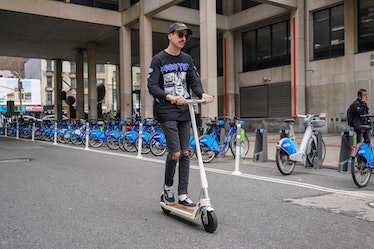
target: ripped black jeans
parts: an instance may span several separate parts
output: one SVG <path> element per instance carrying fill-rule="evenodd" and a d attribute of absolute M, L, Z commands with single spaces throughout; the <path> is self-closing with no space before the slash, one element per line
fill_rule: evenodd
<path fill-rule="evenodd" d="M 179 171 L 178 188 L 178 195 L 188 194 L 189 168 L 190 168 L 189 147 L 191 121 L 167 121 L 162 123 L 161 126 L 165 135 L 169 152 L 167 156 L 165 167 L 165 178 L 164 183 L 168 186 L 172 186 L 174 182 L 174 177 L 177 163 L 179 162 L 179 166 L 178 173 Z"/>

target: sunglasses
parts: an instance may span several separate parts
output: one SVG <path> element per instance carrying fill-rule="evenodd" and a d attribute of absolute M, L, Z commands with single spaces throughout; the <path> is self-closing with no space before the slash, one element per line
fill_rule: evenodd
<path fill-rule="evenodd" d="M 182 33 L 184 32 L 179 32 L 178 30 L 177 34 L 179 38 L 187 37 L 186 38 L 186 40 L 189 39 L 189 35 L 187 34 Z"/>

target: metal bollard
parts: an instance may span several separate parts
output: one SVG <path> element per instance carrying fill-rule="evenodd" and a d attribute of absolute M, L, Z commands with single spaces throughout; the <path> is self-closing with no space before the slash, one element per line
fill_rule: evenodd
<path fill-rule="evenodd" d="M 9 136 L 8 135 L 8 123 L 5 123 L 5 137 Z"/>
<path fill-rule="evenodd" d="M 143 123 L 141 120 L 139 123 L 139 130 L 138 139 L 139 137 L 138 144 L 138 154 L 136 158 L 140 159 L 143 158 L 141 154 L 142 146 L 142 137 Z"/>
<path fill-rule="evenodd" d="M 267 162 L 268 160 L 268 149 L 267 134 L 267 130 L 265 129 L 255 129 L 256 138 L 255 141 L 254 152 L 253 161 L 256 162 Z"/>
<path fill-rule="evenodd" d="M 89 150 L 89 122 L 86 122 L 86 132 L 85 136 L 86 134 L 85 138 L 86 136 L 85 150 Z"/>
<path fill-rule="evenodd" d="M 17 120 L 16 125 L 16 139 L 19 139 L 19 123 Z"/>
<path fill-rule="evenodd" d="M 32 128 L 32 137 L 31 141 L 35 141 L 35 123 L 33 123 Z"/>
<path fill-rule="evenodd" d="M 318 169 L 322 168 L 322 160 L 323 162 L 322 153 L 322 132 L 316 130 L 312 132 L 316 135 L 317 139 L 317 151 L 318 155 L 317 157 L 313 159 L 313 169 Z"/>
<path fill-rule="evenodd" d="M 240 175 L 242 174 L 239 169 L 240 158 L 241 154 L 241 148 L 240 137 L 241 125 L 238 121 L 237 127 L 236 140 L 236 145 L 235 162 L 235 170 L 231 173 L 235 175 Z"/>
<path fill-rule="evenodd" d="M 54 145 L 58 144 L 57 143 L 57 122 L 55 122 L 54 125 Z"/>
<path fill-rule="evenodd" d="M 338 172 L 349 173 L 350 173 L 350 169 L 349 165 L 350 155 L 352 147 L 354 144 L 354 131 L 342 131 L 341 134 L 341 142 L 339 159 Z"/>

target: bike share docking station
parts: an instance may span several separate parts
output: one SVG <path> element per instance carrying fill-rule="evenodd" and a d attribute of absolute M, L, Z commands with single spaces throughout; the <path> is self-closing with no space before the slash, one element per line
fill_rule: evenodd
<path fill-rule="evenodd" d="M 253 160 L 255 162 L 267 162 L 268 160 L 268 134 L 266 129 L 255 129 L 255 142 Z"/>
<path fill-rule="evenodd" d="M 313 169 L 318 169 L 322 168 L 323 157 L 322 146 L 322 132 L 318 131 L 319 130 L 314 130 L 313 132 L 317 139 L 317 157 L 314 157 L 313 160 L 313 164 L 307 166 L 313 166 Z"/>
<path fill-rule="evenodd" d="M 341 142 L 339 159 L 338 172 L 346 173 L 350 173 L 349 161 L 350 159 L 351 150 L 355 142 L 355 135 L 354 131 L 342 131 L 341 134 Z"/>

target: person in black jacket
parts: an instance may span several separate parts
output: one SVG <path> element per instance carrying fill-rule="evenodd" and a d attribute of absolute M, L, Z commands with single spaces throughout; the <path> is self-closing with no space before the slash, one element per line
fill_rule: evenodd
<path fill-rule="evenodd" d="M 174 193 L 172 189 L 177 162 L 179 162 L 178 203 L 192 209 L 197 205 L 188 198 L 188 187 L 190 160 L 189 155 L 189 144 L 191 123 L 189 111 L 186 100 L 191 98 L 190 89 L 197 96 L 204 99 L 206 104 L 213 102 L 214 98 L 204 92 L 200 78 L 196 68 L 190 55 L 181 51 L 190 35 L 192 35 L 192 30 L 182 23 L 174 23 L 169 26 L 168 33 L 169 44 L 167 48 L 154 56 L 151 63 L 148 73 L 148 88 L 149 92 L 154 98 L 154 107 L 158 122 L 160 123 L 166 138 L 169 153 L 166 159 L 164 186 L 164 201 L 169 204 L 175 202 Z"/>
<path fill-rule="evenodd" d="M 361 142 L 363 139 L 365 143 L 366 143 L 370 141 L 370 130 L 366 129 L 366 130 L 359 129 L 360 124 L 361 125 L 371 125 L 371 120 L 367 117 L 361 117 L 361 115 L 368 114 L 369 114 L 369 109 L 367 106 L 367 93 L 365 89 L 360 89 L 358 92 L 358 97 L 352 104 L 354 112 L 353 119 L 353 128 L 357 135 L 357 142 Z"/>

